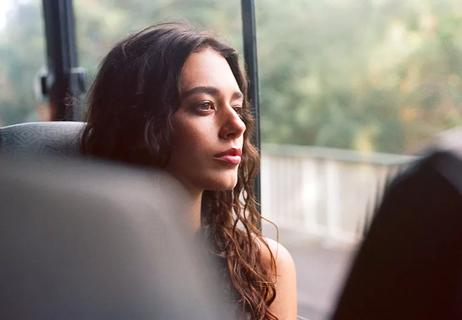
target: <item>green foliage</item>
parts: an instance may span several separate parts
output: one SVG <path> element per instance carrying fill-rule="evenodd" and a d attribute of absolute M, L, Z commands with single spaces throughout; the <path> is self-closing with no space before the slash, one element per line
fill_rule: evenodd
<path fill-rule="evenodd" d="M 456 1 L 337 1 L 313 1 L 293 0 L 283 5 L 278 0 L 266 0 L 258 4 L 259 51 L 262 106 L 262 138 L 266 142 L 315 145 L 356 149 L 371 151 L 375 150 L 400 153 L 416 151 L 425 139 L 440 131 L 462 123 L 461 97 L 462 57 L 461 39 L 462 29 L 462 6 Z"/>
<path fill-rule="evenodd" d="M 456 0 L 319 0 L 315 1 L 299 0 L 262 0 L 256 2 L 261 100 L 262 139 L 266 142 L 313 145 L 401 153 L 415 152 L 431 135 L 462 123 L 462 4 Z M 89 83 L 94 76 L 100 60 L 116 41 L 145 26 L 164 21 L 187 20 L 203 28 L 209 29 L 241 50 L 241 28 L 240 1 L 198 0 L 194 1 L 176 0 L 74 0 L 80 63 L 87 69 Z M 44 62 L 45 47 L 39 1 L 20 1 L 4 29 L 0 31 L 0 83 L 2 90 L 0 97 L 0 122 L 9 123 L 24 121 L 33 110 L 37 102 L 34 98 L 32 84 L 36 73 Z"/>
<path fill-rule="evenodd" d="M 37 73 L 44 62 L 44 45 L 42 39 L 42 25 L 40 9 L 39 10 L 38 1 L 26 2 L 28 3 L 19 2 L 14 8 L 10 16 L 4 29 L 0 31 L 0 85 L 1 89 L 0 100 L 0 124 L 8 124 L 20 122 L 26 120 L 35 120 L 34 107 L 38 102 L 33 91 L 34 80 L 37 79 Z"/>

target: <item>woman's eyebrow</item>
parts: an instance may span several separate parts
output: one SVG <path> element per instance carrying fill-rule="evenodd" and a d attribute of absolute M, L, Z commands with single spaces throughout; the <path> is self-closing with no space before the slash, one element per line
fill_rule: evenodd
<path fill-rule="evenodd" d="M 185 91 L 185 92 L 181 93 L 181 97 L 180 97 L 182 100 L 190 96 L 195 94 L 202 93 L 208 94 L 216 97 L 220 95 L 220 90 L 215 87 L 207 86 L 197 86 Z M 238 99 L 243 98 L 243 94 L 239 91 L 235 91 L 232 95 L 231 99 L 235 100 Z"/>
<path fill-rule="evenodd" d="M 187 90 L 181 94 L 181 99 L 184 99 L 192 95 L 200 93 L 205 93 L 213 96 L 217 96 L 219 95 L 219 91 L 217 88 L 208 86 L 197 86 Z"/>
<path fill-rule="evenodd" d="M 234 100 L 243 99 L 243 95 L 242 92 L 238 91 L 237 91 L 235 92 L 234 92 L 232 96 L 232 100 Z"/>

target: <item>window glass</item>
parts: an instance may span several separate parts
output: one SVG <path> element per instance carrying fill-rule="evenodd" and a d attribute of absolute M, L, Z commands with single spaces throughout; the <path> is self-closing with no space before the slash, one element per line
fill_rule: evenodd
<path fill-rule="evenodd" d="M 5 0 L 0 3 L 0 118 L 0 125 L 5 125 L 28 121 L 35 121 L 46 117 L 47 109 L 40 94 L 39 85 L 39 74 L 42 67 L 45 63 L 45 46 L 41 8 L 41 1 L 37 0 L 17 1 Z"/>
<path fill-rule="evenodd" d="M 407 163 L 427 147 L 441 140 L 452 140 L 462 124 L 462 2 L 455 0 L 424 0 L 402 1 L 397 0 L 349 1 L 326 0 L 312 1 L 298 0 L 286 1 L 269 0 L 256 2 L 261 99 L 262 157 L 262 213 L 279 226 L 279 239 L 293 254 L 298 270 L 300 314 L 312 320 L 325 318 L 331 307 L 350 256 L 363 236 L 387 179 L 403 164 Z M 265 225 L 265 234 L 275 236 L 274 228 Z"/>

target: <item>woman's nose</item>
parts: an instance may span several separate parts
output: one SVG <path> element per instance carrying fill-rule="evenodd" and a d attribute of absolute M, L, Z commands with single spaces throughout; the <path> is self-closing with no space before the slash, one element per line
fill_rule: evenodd
<path fill-rule="evenodd" d="M 239 138 L 245 132 L 246 128 L 245 124 L 236 110 L 229 106 L 224 114 L 223 113 L 224 119 L 223 124 L 220 130 L 220 137 L 224 139 L 232 139 Z"/>

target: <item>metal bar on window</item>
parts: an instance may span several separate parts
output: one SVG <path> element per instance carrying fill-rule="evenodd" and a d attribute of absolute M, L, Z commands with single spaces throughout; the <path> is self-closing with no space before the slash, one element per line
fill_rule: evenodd
<path fill-rule="evenodd" d="M 241 0 L 242 27 L 243 37 L 244 56 L 246 69 L 249 79 L 249 96 L 250 102 L 253 107 L 253 113 L 255 120 L 255 129 L 252 142 L 257 148 L 260 153 L 260 146 L 261 148 L 260 137 L 260 116 L 259 93 L 258 70 L 256 31 L 255 6 L 254 0 Z M 260 211 L 261 195 L 261 187 L 260 174 L 258 174 L 256 178 L 254 188 L 259 211 Z"/>
<path fill-rule="evenodd" d="M 46 37 L 47 59 L 47 74 L 41 77 L 42 93 L 48 96 L 52 115 L 52 120 L 80 120 L 81 116 L 81 112 L 79 108 L 79 95 L 85 91 L 84 80 L 84 70 L 78 66 L 77 52 L 75 30 L 75 21 L 72 0 L 42 0 Z"/>

